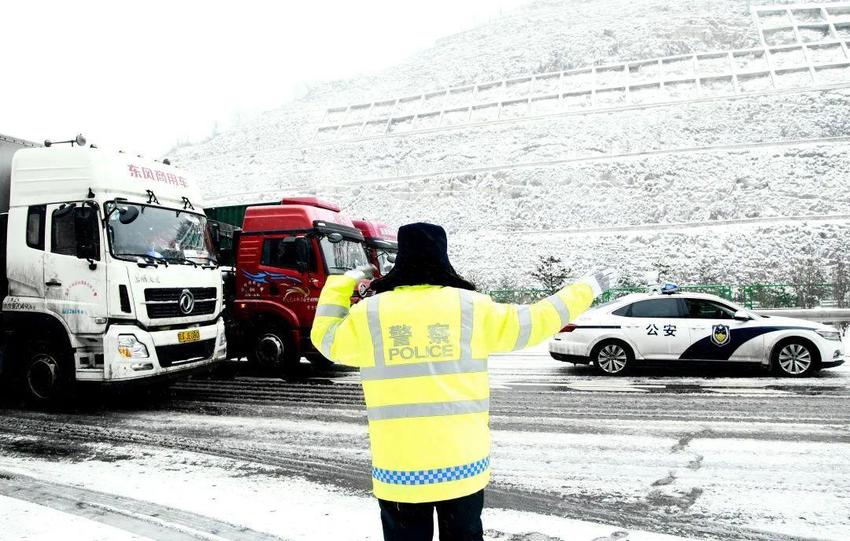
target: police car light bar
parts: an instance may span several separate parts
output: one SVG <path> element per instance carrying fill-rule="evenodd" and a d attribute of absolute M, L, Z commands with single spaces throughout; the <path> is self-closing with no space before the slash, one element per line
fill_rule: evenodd
<path fill-rule="evenodd" d="M 663 294 L 673 294 L 679 292 L 679 285 L 672 283 L 668 282 L 661 285 L 660 292 Z"/>

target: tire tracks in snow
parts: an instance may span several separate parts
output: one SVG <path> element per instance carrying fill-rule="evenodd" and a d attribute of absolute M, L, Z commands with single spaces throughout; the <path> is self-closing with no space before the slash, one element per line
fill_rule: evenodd
<path fill-rule="evenodd" d="M 256 531 L 246 527 L 235 525 L 198 514 L 163 506 L 150 502 L 42 480 L 24 475 L 0 472 L 0 495 L 25 501 L 105 524 L 141 536 L 159 541 L 221 541 L 225 540 L 268 541 L 282 539 L 271 534 Z"/>
<path fill-rule="evenodd" d="M 685 511 L 689 509 L 703 493 L 704 489 L 700 486 L 682 487 L 677 483 L 679 476 L 677 470 L 671 470 L 666 477 L 657 480 L 651 483 L 651 488 L 647 495 L 646 500 L 650 505 L 668 510 L 675 508 Z M 702 437 L 711 437 L 715 434 L 709 429 L 701 429 L 701 430 L 684 434 L 670 449 L 671 454 L 689 453 L 694 457 L 684 467 L 694 471 L 701 469 L 704 457 L 697 453 L 688 451 L 688 447 L 694 439 Z"/>
<path fill-rule="evenodd" d="M 244 442 L 237 444 L 218 438 L 200 438 L 181 435 L 144 432 L 140 430 L 104 426 L 83 422 L 64 422 L 52 421 L 43 417 L 31 418 L 27 413 L 1 415 L 0 433 L 82 443 L 95 442 L 117 445 L 141 445 L 186 451 L 273 467 L 276 471 L 271 475 L 296 476 L 323 484 L 330 484 L 362 494 L 367 494 L 372 486 L 368 473 L 371 467 L 368 459 L 357 459 L 338 454 L 335 461 L 328 461 L 325 454 L 300 446 L 295 454 L 289 455 L 282 453 L 280 448 L 270 449 L 263 446 Z M 709 536 L 721 539 L 745 539 L 757 541 L 789 541 L 797 538 L 719 524 L 709 516 L 689 515 L 684 510 L 677 515 L 661 513 L 649 502 L 634 502 L 597 499 L 503 484 L 497 482 L 490 485 L 487 490 L 488 504 L 494 507 L 550 514 L 611 524 L 619 527 L 646 530 L 688 536 Z M 0 439 L 0 450 L 5 446 Z"/>

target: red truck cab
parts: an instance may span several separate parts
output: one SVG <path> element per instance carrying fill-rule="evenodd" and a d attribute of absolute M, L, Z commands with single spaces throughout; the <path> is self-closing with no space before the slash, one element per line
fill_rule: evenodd
<path fill-rule="evenodd" d="M 370 263 L 376 268 L 375 277 L 380 277 L 387 273 L 393 266 L 398 249 L 397 236 L 397 231 L 384 223 L 361 220 L 353 220 L 353 225 L 363 234 L 367 254 Z"/>
<path fill-rule="evenodd" d="M 266 369 L 285 370 L 298 362 L 302 355 L 317 364 L 327 363 L 311 344 L 309 337 L 320 292 L 329 275 L 340 274 L 368 262 L 363 245 L 363 235 L 336 205 L 312 197 L 284 198 L 279 204 L 253 206 L 246 208 L 236 256 L 234 316 L 239 329 L 239 336 L 249 360 Z"/>

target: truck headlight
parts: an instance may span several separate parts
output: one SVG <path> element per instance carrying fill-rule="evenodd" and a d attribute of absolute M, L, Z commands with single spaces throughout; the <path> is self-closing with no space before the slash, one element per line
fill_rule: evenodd
<path fill-rule="evenodd" d="M 815 332 L 822 337 L 828 340 L 841 341 L 840 333 L 836 330 L 816 330 Z"/>
<path fill-rule="evenodd" d="M 134 334 L 122 334 L 118 336 L 118 351 L 121 356 L 128 359 L 137 358 L 148 358 L 149 354 L 146 346 L 142 343 L 138 341 Z"/>

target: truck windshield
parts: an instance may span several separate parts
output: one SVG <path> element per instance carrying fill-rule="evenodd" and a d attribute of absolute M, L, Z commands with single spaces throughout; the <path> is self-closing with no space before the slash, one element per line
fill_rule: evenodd
<path fill-rule="evenodd" d="M 343 240 L 337 243 L 331 243 L 325 236 L 320 242 L 323 254 L 330 274 L 342 274 L 359 266 L 368 264 L 368 260 L 362 244 L 354 241 L 347 240 Z"/>
<path fill-rule="evenodd" d="M 151 260 L 190 265 L 215 263 L 211 248 L 211 241 L 206 230 L 206 218 L 196 213 L 147 205 L 122 202 L 110 202 L 106 208 L 108 214 L 107 229 L 112 255 L 119 258 L 136 260 L 140 257 Z"/>
<path fill-rule="evenodd" d="M 386 274 L 393 268 L 394 264 L 394 258 L 397 253 L 397 250 L 377 248 L 376 250 L 377 254 L 377 265 L 381 273 L 382 274 Z M 392 256 L 393 261 L 389 261 Z"/>

